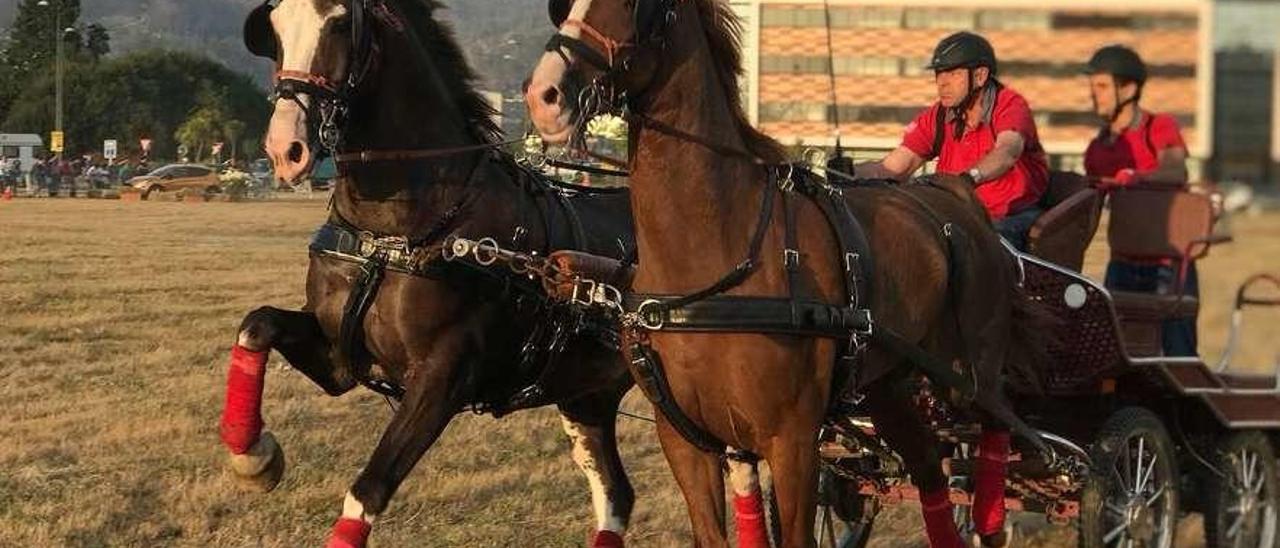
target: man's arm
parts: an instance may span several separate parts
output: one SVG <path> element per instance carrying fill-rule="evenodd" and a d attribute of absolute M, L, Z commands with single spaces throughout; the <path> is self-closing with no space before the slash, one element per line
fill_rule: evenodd
<path fill-rule="evenodd" d="M 1001 177 L 1011 169 L 1022 154 L 1025 147 L 1025 140 L 1018 131 L 1006 130 L 997 134 L 994 148 L 973 166 L 980 172 L 980 180 L 974 180 L 975 185 Z"/>
<path fill-rule="evenodd" d="M 903 181 L 925 164 L 925 160 L 905 146 L 899 146 L 880 161 L 862 163 L 855 166 L 854 171 L 855 177 L 861 179 L 891 179 L 899 181 Z"/>
<path fill-rule="evenodd" d="M 1134 182 L 1147 182 L 1178 185 L 1183 185 L 1187 184 L 1189 177 L 1186 165 L 1187 152 L 1181 148 L 1172 147 L 1163 149 L 1158 152 L 1158 166 L 1154 171 L 1135 173 Z"/>

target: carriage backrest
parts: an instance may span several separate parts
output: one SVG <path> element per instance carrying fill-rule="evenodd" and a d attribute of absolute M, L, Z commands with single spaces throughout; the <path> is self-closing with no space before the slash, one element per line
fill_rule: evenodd
<path fill-rule="evenodd" d="M 1134 261 L 1151 261 L 1169 259 L 1182 259 L 1193 260 L 1207 253 L 1207 241 L 1213 232 L 1214 212 L 1211 196 L 1179 189 L 1152 189 L 1130 188 L 1113 191 L 1110 202 L 1111 210 L 1108 234 L 1108 240 L 1113 256 Z"/>
<path fill-rule="evenodd" d="M 1103 200 L 1103 196 L 1089 185 L 1084 177 L 1076 173 L 1053 171 L 1050 175 L 1048 190 L 1041 204 L 1046 210 L 1034 223 L 1028 232 L 1028 252 L 1064 267 L 1077 271 L 1081 270 L 1086 250 L 1098 228 Z"/>

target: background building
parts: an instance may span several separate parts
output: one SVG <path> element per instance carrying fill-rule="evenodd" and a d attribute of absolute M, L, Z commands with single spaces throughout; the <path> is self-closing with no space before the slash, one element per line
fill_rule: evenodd
<path fill-rule="evenodd" d="M 1023 94 L 1033 107 L 1042 140 L 1056 167 L 1076 168 L 1087 142 L 1099 131 L 1085 79 L 1079 72 L 1090 55 L 1101 46 L 1117 43 L 1133 46 L 1147 61 L 1151 75 L 1143 94 L 1145 108 L 1174 114 L 1180 121 L 1192 158 L 1193 173 L 1219 177 L 1246 177 L 1250 182 L 1280 175 L 1271 167 L 1280 153 L 1273 141 L 1276 94 L 1271 93 L 1274 78 L 1276 22 L 1280 17 L 1280 2 L 1251 0 L 981 0 L 960 3 L 948 0 L 829 0 L 833 57 L 827 51 L 824 3 L 820 0 L 741 0 L 733 3 L 744 21 L 744 46 L 749 52 L 743 89 L 753 122 L 786 145 L 829 146 L 834 142 L 833 121 L 838 114 L 843 145 L 869 155 L 898 145 L 903 126 L 936 98 L 931 72 L 923 69 L 937 41 L 956 30 L 972 30 L 990 38 L 1000 60 L 1000 79 Z M 1214 31 L 1267 35 L 1244 43 L 1215 43 Z M 832 92 L 826 71 L 833 58 L 837 109 L 832 108 Z M 1214 26 L 1218 11 L 1227 13 L 1223 24 Z"/>

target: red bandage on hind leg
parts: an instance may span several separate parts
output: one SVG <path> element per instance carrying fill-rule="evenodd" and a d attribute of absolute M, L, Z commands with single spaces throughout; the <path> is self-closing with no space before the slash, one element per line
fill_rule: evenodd
<path fill-rule="evenodd" d="M 231 362 L 228 370 L 226 396 L 220 427 L 220 438 L 233 454 L 244 454 L 257 442 L 263 426 L 260 410 L 264 381 L 265 366 L 269 352 L 254 352 L 237 345 L 231 351 Z"/>
<path fill-rule="evenodd" d="M 619 534 L 615 532 L 607 530 L 598 530 L 595 534 L 591 544 L 591 548 L 624 548 L 624 544 L 623 537 Z"/>
<path fill-rule="evenodd" d="M 769 548 L 769 537 L 765 521 L 761 492 L 757 489 L 751 493 L 744 495 L 735 494 L 733 500 L 735 522 L 737 530 L 739 548 Z"/>
<path fill-rule="evenodd" d="M 325 546 L 327 548 L 364 548 L 372 526 L 363 520 L 343 517 L 336 522 Z"/>
<path fill-rule="evenodd" d="M 984 430 L 979 445 L 979 450 L 975 468 L 974 499 L 972 514 L 975 530 L 979 535 L 988 536 L 1002 531 L 1004 526 L 1004 505 L 1005 479 L 1010 447 L 1010 435 L 1008 431 L 988 431 Z"/>
<path fill-rule="evenodd" d="M 965 544 L 958 533 L 953 514 L 953 506 L 950 501 L 948 489 L 944 488 L 937 491 L 925 493 L 921 493 L 921 502 L 923 518 L 925 523 L 928 539 L 932 548 L 965 548 Z"/>

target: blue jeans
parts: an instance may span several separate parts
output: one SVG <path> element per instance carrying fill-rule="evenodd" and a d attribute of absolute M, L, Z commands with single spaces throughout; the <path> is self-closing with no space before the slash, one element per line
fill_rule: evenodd
<path fill-rule="evenodd" d="M 1176 291 L 1177 273 L 1177 265 L 1168 266 L 1158 265 L 1142 265 L 1113 260 L 1107 266 L 1104 284 L 1108 289 L 1161 294 L 1171 294 Z M 1166 356 L 1197 356 L 1197 327 L 1195 318 L 1183 318 L 1162 321 L 1162 347 Z M 1183 289 L 1184 294 L 1190 297 L 1199 298 L 1197 270 L 1193 262 L 1188 267 Z"/>
<path fill-rule="evenodd" d="M 1027 234 L 1034 221 L 1044 212 L 1039 207 L 1033 206 L 1009 215 L 993 223 L 996 231 L 1018 251 L 1025 252 L 1027 248 Z"/>

